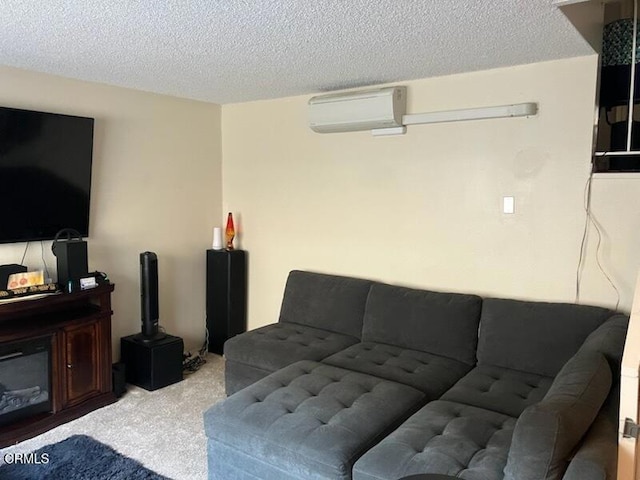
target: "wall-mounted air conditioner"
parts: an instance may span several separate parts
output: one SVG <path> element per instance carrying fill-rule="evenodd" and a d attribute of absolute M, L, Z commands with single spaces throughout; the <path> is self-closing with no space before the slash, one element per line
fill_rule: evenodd
<path fill-rule="evenodd" d="M 309 100 L 309 127 L 317 133 L 328 133 L 367 130 L 382 129 L 402 126 L 403 117 L 406 110 L 406 86 L 397 86 L 353 92 L 315 96 Z"/>
<path fill-rule="evenodd" d="M 372 135 L 397 135 L 406 133 L 406 126 L 425 124 L 516 117 L 534 117 L 538 111 L 538 105 L 533 102 L 442 111 L 412 114 L 406 114 L 406 94 L 407 90 L 405 86 L 395 86 L 359 91 L 324 95 L 312 97 L 309 101 L 309 127 L 319 133 L 326 133 L 371 130 Z"/>

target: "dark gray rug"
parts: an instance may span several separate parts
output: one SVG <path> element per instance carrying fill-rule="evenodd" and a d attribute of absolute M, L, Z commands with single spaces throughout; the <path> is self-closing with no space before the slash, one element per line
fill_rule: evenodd
<path fill-rule="evenodd" d="M 75 435 L 57 443 L 43 447 L 29 454 L 25 454 L 21 459 L 11 455 L 5 456 L 6 463 L 0 467 L 0 479 L 5 480 L 169 480 L 165 477 L 157 474 L 147 469 L 138 462 L 120 454 L 111 448 L 86 435 Z"/>

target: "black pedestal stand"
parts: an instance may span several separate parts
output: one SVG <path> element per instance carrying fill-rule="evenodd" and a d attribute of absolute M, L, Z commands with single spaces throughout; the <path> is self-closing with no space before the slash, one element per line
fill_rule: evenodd
<path fill-rule="evenodd" d="M 247 256 L 244 250 L 206 250 L 206 263 L 206 323 L 209 334 L 209 352 L 223 354 L 223 345 L 226 340 L 246 330 L 247 274 Z"/>

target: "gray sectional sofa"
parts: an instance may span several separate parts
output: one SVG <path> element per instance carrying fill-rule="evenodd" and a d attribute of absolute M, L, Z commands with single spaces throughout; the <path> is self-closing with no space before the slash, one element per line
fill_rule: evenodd
<path fill-rule="evenodd" d="M 395 480 L 418 473 L 446 474 L 469 480 L 606 480 L 615 478 L 619 395 L 619 369 L 629 318 L 604 308 L 580 305 L 484 298 L 474 295 L 418 290 L 352 278 L 293 270 L 287 280 L 279 322 L 234 337 L 225 343 L 227 399 L 211 407 L 204 415 L 210 479 L 322 479 Z"/>

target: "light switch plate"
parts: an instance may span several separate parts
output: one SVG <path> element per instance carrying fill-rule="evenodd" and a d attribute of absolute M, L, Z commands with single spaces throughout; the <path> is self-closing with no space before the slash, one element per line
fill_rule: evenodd
<path fill-rule="evenodd" d="M 512 196 L 504 196 L 503 199 L 503 213 L 506 214 L 514 214 L 515 212 L 515 198 Z"/>

